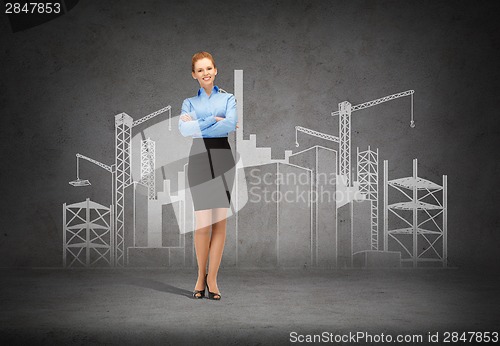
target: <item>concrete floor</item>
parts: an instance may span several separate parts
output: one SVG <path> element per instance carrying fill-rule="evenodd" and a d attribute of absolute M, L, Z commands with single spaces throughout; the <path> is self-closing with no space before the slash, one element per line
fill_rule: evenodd
<path fill-rule="evenodd" d="M 462 331 L 499 331 L 500 281 L 495 273 L 449 269 L 339 270 L 335 271 L 303 270 L 246 270 L 222 269 L 219 273 L 219 285 L 222 295 L 222 301 L 190 299 L 195 282 L 195 269 L 190 272 L 158 269 L 92 269 L 88 270 L 32 269 L 19 270 L 5 269 L 1 272 L 0 287 L 0 342 L 34 344 L 162 344 L 188 345 L 235 344 L 291 344 L 290 333 L 306 334 L 364 332 L 374 335 L 418 334 L 427 338 L 427 332 Z"/>

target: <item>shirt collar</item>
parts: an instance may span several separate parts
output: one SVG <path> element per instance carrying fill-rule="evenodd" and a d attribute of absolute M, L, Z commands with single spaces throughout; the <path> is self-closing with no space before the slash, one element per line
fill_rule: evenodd
<path fill-rule="evenodd" d="M 198 95 L 199 97 L 201 93 L 204 93 L 206 96 L 206 93 L 203 87 L 199 87 L 201 88 L 198 91 Z M 219 90 L 219 87 L 215 85 L 214 86 L 212 90 L 214 93 L 214 90 L 217 94 Z"/>

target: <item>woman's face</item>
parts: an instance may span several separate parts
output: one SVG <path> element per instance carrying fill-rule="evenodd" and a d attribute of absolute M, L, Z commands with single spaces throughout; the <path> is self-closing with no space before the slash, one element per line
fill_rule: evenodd
<path fill-rule="evenodd" d="M 209 88 L 214 85 L 214 80 L 217 73 L 217 69 L 213 65 L 210 59 L 206 58 L 202 58 L 195 62 L 195 68 L 193 73 L 192 71 L 192 75 L 194 79 L 198 80 L 201 87 L 205 88 Z"/>

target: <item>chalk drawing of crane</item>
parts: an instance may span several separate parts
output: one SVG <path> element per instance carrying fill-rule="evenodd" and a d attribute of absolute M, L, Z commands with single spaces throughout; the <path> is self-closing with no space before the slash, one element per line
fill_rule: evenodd
<path fill-rule="evenodd" d="M 125 251 L 124 246 L 124 218 L 125 188 L 132 183 L 131 164 L 131 150 L 132 128 L 145 122 L 165 112 L 169 111 L 169 128 L 171 128 L 171 106 L 169 105 L 135 121 L 127 113 L 120 113 L 115 116 L 115 164 L 111 166 L 106 165 L 77 153 L 77 158 L 81 158 L 94 163 L 112 173 L 113 177 L 112 182 L 113 186 L 112 191 L 112 199 L 115 210 L 114 216 L 115 234 L 115 249 L 115 266 L 124 266 Z M 80 179 L 78 170 L 79 168 L 77 160 L 77 179 L 69 183 L 76 187 L 86 186 L 90 185 L 90 181 Z"/>

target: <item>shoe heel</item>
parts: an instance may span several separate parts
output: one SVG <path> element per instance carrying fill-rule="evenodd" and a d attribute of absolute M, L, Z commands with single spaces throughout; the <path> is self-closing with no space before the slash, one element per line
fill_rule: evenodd
<path fill-rule="evenodd" d="M 194 290 L 193 293 L 193 298 L 197 299 L 201 299 L 205 297 L 205 289 L 203 290 Z M 197 296 L 197 294 L 200 294 L 200 296 Z"/>
<path fill-rule="evenodd" d="M 193 293 L 193 298 L 197 299 L 201 299 L 205 297 L 207 295 L 205 294 L 206 288 L 206 277 L 205 280 L 205 288 L 202 290 L 194 290 Z M 197 296 L 197 294 L 200 294 L 200 296 Z"/>
<path fill-rule="evenodd" d="M 205 279 L 205 283 L 208 293 L 208 298 L 211 300 L 219 300 L 221 299 L 221 295 L 220 293 L 210 292 L 210 291 L 207 280 L 208 275 L 207 273 Z M 214 297 L 217 296 L 219 297 Z"/>

